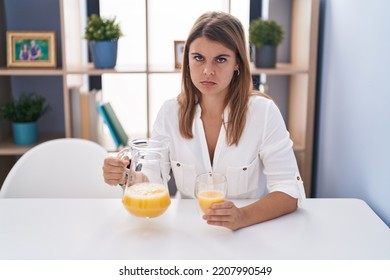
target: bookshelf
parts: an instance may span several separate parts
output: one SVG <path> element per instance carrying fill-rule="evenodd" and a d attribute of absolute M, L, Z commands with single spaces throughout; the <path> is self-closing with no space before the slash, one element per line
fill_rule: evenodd
<path fill-rule="evenodd" d="M 294 143 L 294 149 L 305 185 L 307 197 L 311 195 L 311 182 L 313 147 L 315 95 L 317 52 L 317 41 L 319 10 L 319 0 L 292 0 L 288 1 L 291 6 L 290 55 L 291 61 L 287 63 L 278 63 L 276 69 L 257 69 L 252 67 L 252 74 L 266 74 L 272 76 L 287 76 L 289 80 L 288 97 L 288 121 L 287 125 Z M 69 96 L 69 76 L 77 77 L 100 76 L 105 74 L 124 75 L 142 74 L 146 76 L 146 92 L 147 132 L 150 136 L 149 105 L 150 76 L 154 74 L 177 74 L 181 72 L 173 67 L 149 65 L 148 47 L 146 47 L 146 65 L 127 65 L 118 67 L 114 69 L 94 69 L 90 63 L 76 63 L 67 61 L 67 50 L 65 30 L 69 24 L 66 20 L 66 12 L 65 5 L 77 5 L 78 0 L 56 0 L 55 6 L 59 15 L 58 21 L 57 48 L 57 69 L 12 69 L 6 68 L 4 56 L 0 60 L 0 97 L 1 101 L 10 99 L 11 78 L 28 76 L 34 79 L 49 77 L 59 79 L 56 92 L 60 105 L 55 108 L 62 116 L 59 121 L 62 130 L 40 134 L 40 142 L 55 138 L 64 137 L 72 137 L 71 121 L 71 104 Z M 3 124 L 0 128 L 0 158 L 2 162 L 8 156 L 20 156 L 32 147 L 19 147 L 12 143 L 10 126 Z M 143 0 L 145 4 L 145 16 L 146 20 L 143 24 L 146 31 L 145 46 L 151 43 L 148 38 L 148 31 L 150 27 L 148 15 L 148 7 L 153 1 Z M 6 28 L 4 19 L 0 23 L 0 42 L 4 42 L 0 47 L 0 50 L 5 50 L 5 34 Z M 5 6 L 6 0 L 0 0 L 0 20 L 5 18 L 6 11 Z M 8 171 L 9 167 L 0 165 L 0 186 Z M 233 1 L 227 1 L 229 7 Z M 47 29 L 56 29 L 49 26 Z"/>

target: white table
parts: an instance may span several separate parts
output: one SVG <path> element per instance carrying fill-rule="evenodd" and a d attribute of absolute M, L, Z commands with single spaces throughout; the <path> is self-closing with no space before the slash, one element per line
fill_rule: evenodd
<path fill-rule="evenodd" d="M 207 225 L 201 218 L 195 200 L 181 200 L 173 199 L 170 208 L 162 216 L 152 219 L 136 218 L 127 213 L 119 199 L 0 199 L 0 259 L 58 259 L 62 260 L 71 259 L 105 259 L 185 259 L 318 259 L 390 259 L 390 230 L 363 201 L 355 199 L 308 199 L 302 208 L 291 214 L 266 222 L 233 232 L 224 228 Z M 235 201 L 239 205 L 249 204 L 252 200 Z"/>

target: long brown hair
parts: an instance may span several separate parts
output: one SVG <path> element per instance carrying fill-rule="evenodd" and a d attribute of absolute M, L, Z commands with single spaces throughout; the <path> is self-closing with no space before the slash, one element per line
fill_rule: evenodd
<path fill-rule="evenodd" d="M 228 145 L 238 144 L 246 123 L 246 117 L 248 109 L 248 103 L 249 97 L 252 91 L 252 80 L 246 48 L 246 42 L 243 28 L 239 20 L 230 14 L 222 12 L 207 12 L 198 18 L 192 28 L 186 41 L 183 57 L 182 66 L 182 83 L 181 92 L 178 97 L 179 109 L 179 126 L 181 135 L 185 138 L 189 139 L 193 138 L 193 133 L 192 128 L 196 107 L 200 102 L 201 98 L 201 94 L 192 82 L 190 75 L 189 64 L 189 48 L 192 42 L 196 39 L 203 36 L 210 40 L 219 42 L 235 53 L 239 71 L 236 71 L 230 83 L 228 93 L 225 99 L 225 106 L 229 106 L 230 109 L 227 123 L 224 124 L 226 129 L 226 137 Z"/>

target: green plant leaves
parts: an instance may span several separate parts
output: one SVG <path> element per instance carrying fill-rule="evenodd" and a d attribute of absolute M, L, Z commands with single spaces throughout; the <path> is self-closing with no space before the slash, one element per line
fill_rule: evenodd
<path fill-rule="evenodd" d="M 12 122 L 32 122 L 36 121 L 44 114 L 49 110 L 49 105 L 46 104 L 46 100 L 43 96 L 39 96 L 34 93 L 30 93 L 28 94 L 24 93 L 17 99 L 7 103 L 0 107 L 0 118 L 8 120 Z"/>
<path fill-rule="evenodd" d="M 254 44 L 258 49 L 265 45 L 270 45 L 275 46 L 279 45 L 282 41 L 284 37 L 284 32 L 282 28 L 278 23 L 273 20 L 264 20 L 260 18 L 259 19 L 253 20 L 250 25 L 249 32 L 249 37 L 250 43 Z"/>
<path fill-rule="evenodd" d="M 117 40 L 123 35 L 119 23 L 115 23 L 115 18 L 113 19 L 103 18 L 93 13 L 88 19 L 87 26 L 85 30 L 85 38 L 90 41 L 106 41 Z"/>

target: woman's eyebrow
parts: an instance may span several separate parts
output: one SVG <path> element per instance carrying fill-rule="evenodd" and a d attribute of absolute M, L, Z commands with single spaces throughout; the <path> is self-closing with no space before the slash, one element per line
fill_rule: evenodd
<path fill-rule="evenodd" d="M 221 53 L 223 54 L 219 54 L 214 57 L 219 57 L 223 56 L 227 57 L 231 57 L 231 55 L 229 54 L 225 54 Z M 196 52 L 192 52 L 191 55 L 200 55 L 205 56 L 200 53 Z"/>

